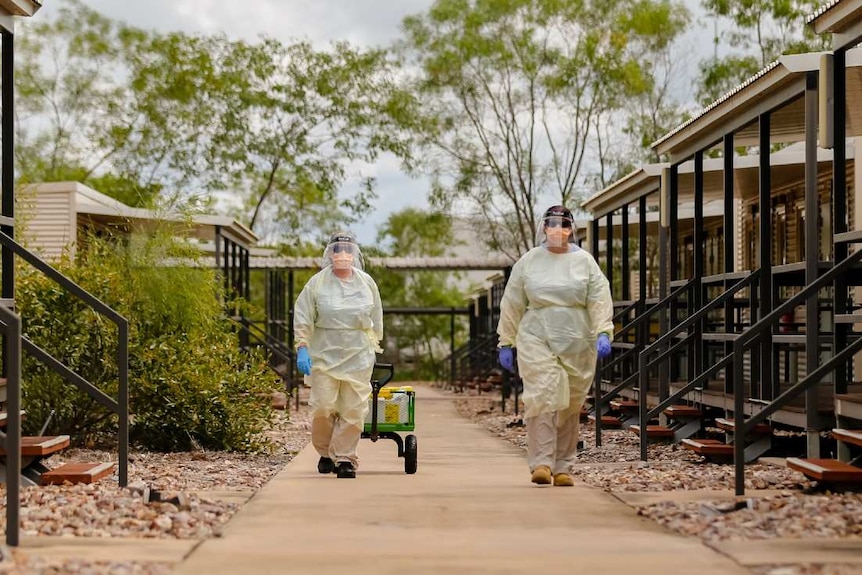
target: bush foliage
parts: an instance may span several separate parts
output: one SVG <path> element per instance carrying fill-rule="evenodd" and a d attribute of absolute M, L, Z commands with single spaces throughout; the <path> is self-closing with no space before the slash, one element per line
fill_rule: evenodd
<path fill-rule="evenodd" d="M 214 271 L 198 267 L 165 266 L 158 263 L 189 255 L 169 239 L 161 237 L 121 243 L 91 237 L 74 262 L 67 257 L 55 265 L 61 272 L 129 320 L 129 377 L 132 444 L 138 448 L 161 451 L 179 451 L 194 448 L 235 451 L 261 451 L 269 446 L 262 433 L 271 417 L 270 393 L 279 385 L 260 354 L 240 350 L 238 339 L 226 315 Z M 24 335 L 109 396 L 118 397 L 117 326 L 49 278 L 27 266 L 19 266 L 16 303 L 23 320 Z M 24 432 L 37 434 L 53 409 L 54 414 L 46 433 L 68 433 L 76 445 L 116 445 L 117 417 L 25 352 L 23 356 L 23 407 L 26 411 Z"/>

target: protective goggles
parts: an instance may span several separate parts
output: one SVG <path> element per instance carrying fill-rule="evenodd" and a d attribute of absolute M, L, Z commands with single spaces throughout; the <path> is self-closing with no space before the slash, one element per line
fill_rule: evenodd
<path fill-rule="evenodd" d="M 354 249 L 352 245 L 343 243 L 337 243 L 332 246 L 332 253 L 347 253 L 352 254 L 354 253 Z"/>
<path fill-rule="evenodd" d="M 549 228 L 572 228 L 572 221 L 565 217 L 553 216 L 545 219 L 544 225 Z"/>

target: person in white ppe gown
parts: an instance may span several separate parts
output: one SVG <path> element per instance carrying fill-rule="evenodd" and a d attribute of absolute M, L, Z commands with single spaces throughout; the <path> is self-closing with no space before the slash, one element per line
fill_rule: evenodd
<path fill-rule="evenodd" d="M 298 297 L 295 306 L 294 329 L 297 352 L 297 366 L 311 386 L 309 404 L 312 411 L 312 443 L 319 454 L 318 471 L 322 473 L 336 472 L 339 478 L 354 478 L 358 463 L 357 449 L 367 412 L 376 353 L 381 353 L 380 345 L 383 335 L 383 311 L 378 286 L 371 276 L 363 271 L 361 253 L 352 235 L 342 232 L 331 237 L 324 253 L 324 268 L 309 279 Z"/>
<path fill-rule="evenodd" d="M 517 351 L 517 369 L 523 381 L 524 420 L 528 439 L 528 463 L 533 483 L 542 485 L 573 486 L 572 465 L 576 462 L 579 431 L 579 414 L 594 378 L 597 356 L 604 357 L 610 354 L 613 329 L 612 298 L 608 281 L 593 257 L 574 243 L 575 224 L 571 211 L 562 206 L 553 206 L 546 211 L 537 229 L 536 240 L 537 246 L 526 253 L 514 264 L 503 294 L 498 327 L 500 364 L 506 369 L 514 371 L 513 346 Z"/>

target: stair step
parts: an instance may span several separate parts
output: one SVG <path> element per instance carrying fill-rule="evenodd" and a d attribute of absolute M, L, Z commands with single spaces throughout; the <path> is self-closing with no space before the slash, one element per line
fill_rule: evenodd
<path fill-rule="evenodd" d="M 0 412 L 0 428 L 4 427 L 7 425 L 8 419 L 8 412 Z M 26 411 L 22 410 L 20 412 L 21 419 L 23 420 Z"/>
<path fill-rule="evenodd" d="M 712 455 L 733 456 L 733 445 L 727 444 L 719 440 L 713 439 L 698 439 L 686 438 L 681 441 L 681 445 L 685 448 L 692 450 L 699 454 L 708 456 Z"/>
<path fill-rule="evenodd" d="M 42 456 L 49 455 L 62 450 L 69 446 L 71 438 L 67 435 L 60 435 L 58 436 L 25 436 L 21 437 L 21 454 L 24 456 Z M 0 455 L 6 455 L 5 449 L 0 446 Z"/>
<path fill-rule="evenodd" d="M 618 428 L 622 426 L 622 421 L 617 417 L 609 415 L 603 415 L 601 421 L 602 427 L 607 428 Z M 596 418 L 595 414 L 590 414 L 588 417 L 589 420 L 595 422 Z"/>
<path fill-rule="evenodd" d="M 837 428 L 832 430 L 831 434 L 833 438 L 839 441 L 859 446 L 862 446 L 862 430 L 850 430 Z"/>
<path fill-rule="evenodd" d="M 730 419 L 720 418 L 716 418 L 715 421 L 717 427 L 723 430 L 733 432 L 735 429 L 735 421 Z M 772 429 L 769 425 L 762 423 L 758 423 L 748 432 L 752 434 L 767 435 L 772 435 Z"/>
<path fill-rule="evenodd" d="M 714 332 L 712 333 L 703 333 L 701 338 L 705 341 L 726 342 L 730 342 L 734 341 L 739 338 L 741 334 L 737 333 L 728 333 Z"/>
<path fill-rule="evenodd" d="M 620 399 L 610 400 L 609 405 L 613 408 L 619 410 L 634 410 L 638 409 L 639 404 L 637 401 Z"/>
<path fill-rule="evenodd" d="M 646 429 L 648 438 L 673 438 L 675 431 L 671 428 L 659 425 L 647 425 Z M 635 424 L 628 427 L 631 431 L 639 435 L 641 432 L 641 427 L 639 424 Z"/>
<path fill-rule="evenodd" d="M 579 417 L 580 421 L 586 421 L 590 414 L 590 411 L 584 408 L 582 408 L 580 412 Z"/>
<path fill-rule="evenodd" d="M 702 417 L 702 411 L 695 407 L 684 405 L 671 405 L 662 412 L 669 417 Z"/>
<path fill-rule="evenodd" d="M 40 480 L 42 485 L 57 484 L 61 484 L 65 482 L 90 484 L 114 473 L 115 464 L 112 461 L 105 463 L 68 463 L 46 472 L 41 475 Z"/>
<path fill-rule="evenodd" d="M 852 483 L 862 483 L 862 468 L 857 467 L 832 459 L 809 459 L 792 457 L 786 459 L 786 464 L 788 468 L 798 471 L 810 478 L 820 481 L 829 482 Z"/>

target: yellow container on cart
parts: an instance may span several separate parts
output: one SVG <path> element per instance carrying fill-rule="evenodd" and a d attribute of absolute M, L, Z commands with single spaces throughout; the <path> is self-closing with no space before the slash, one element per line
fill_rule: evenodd
<path fill-rule="evenodd" d="M 403 440 L 398 432 L 403 431 L 413 431 L 415 427 L 415 392 L 411 386 L 395 387 L 384 387 L 394 376 L 394 366 L 390 364 L 375 364 L 375 370 L 383 370 L 389 373 L 380 379 L 372 378 L 372 394 L 369 400 L 369 407 L 362 433 L 362 438 L 368 438 L 375 442 L 380 438 L 394 439 L 398 446 L 398 456 L 404 458 L 405 473 L 412 474 L 417 471 L 418 461 L 418 448 L 416 435 L 409 434 Z"/>

